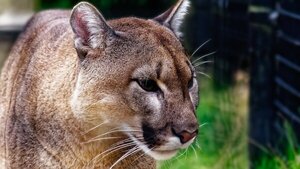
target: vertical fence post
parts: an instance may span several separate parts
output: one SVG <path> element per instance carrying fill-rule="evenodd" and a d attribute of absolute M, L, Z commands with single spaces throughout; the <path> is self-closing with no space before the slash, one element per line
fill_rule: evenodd
<path fill-rule="evenodd" d="M 273 11 L 274 3 L 270 1 L 253 0 L 249 8 L 251 16 L 250 32 L 251 36 L 250 53 L 251 53 L 250 90 L 250 112 L 249 116 L 250 126 L 249 137 L 250 145 L 249 143 L 250 158 L 251 162 L 256 162 L 259 158 L 263 151 L 262 147 L 266 148 L 271 146 L 277 134 L 275 132 L 273 123 L 276 117 L 275 116 L 273 106 L 274 90 L 273 86 L 274 68 L 273 46 L 275 45 L 274 40 L 274 29 L 270 20 Z"/>

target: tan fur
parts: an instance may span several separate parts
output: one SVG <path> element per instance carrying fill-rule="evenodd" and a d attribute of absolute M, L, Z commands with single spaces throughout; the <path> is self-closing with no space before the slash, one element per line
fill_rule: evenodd
<path fill-rule="evenodd" d="M 182 89 L 192 76 L 188 59 L 179 41 L 171 30 L 154 21 L 135 18 L 125 18 L 109 21 L 108 25 L 119 33 L 120 38 L 107 43 L 105 47 L 91 50 L 83 61 L 79 59 L 78 54 L 74 46 L 74 34 L 69 23 L 71 12 L 67 11 L 59 11 L 55 10 L 38 13 L 31 20 L 13 48 L 8 59 L 3 67 L 0 82 L 0 168 L 91 168 L 108 168 L 133 146 L 128 147 L 105 156 L 96 156 L 109 149 L 114 144 L 129 137 L 122 131 L 104 135 L 106 137 L 119 137 L 117 138 L 94 141 L 90 139 L 113 130 L 125 123 L 136 128 L 140 129 L 142 119 L 159 127 L 163 127 L 170 117 L 166 115 L 148 115 L 142 112 L 134 96 L 137 92 L 130 79 L 136 70 L 146 65 L 155 70 L 158 62 L 162 63 L 162 71 L 159 81 L 167 86 L 168 90 L 164 97 L 168 104 L 164 110 L 169 112 L 180 111 L 176 116 L 172 117 L 172 121 L 178 121 L 178 125 L 186 124 L 190 122 L 197 124 L 194 114 L 194 107 L 188 91 Z M 140 151 L 117 163 L 116 168 L 129 168 L 133 169 L 144 168 L 150 169 L 157 167 L 153 158 Z M 100 127 L 89 130 L 102 123 Z"/>

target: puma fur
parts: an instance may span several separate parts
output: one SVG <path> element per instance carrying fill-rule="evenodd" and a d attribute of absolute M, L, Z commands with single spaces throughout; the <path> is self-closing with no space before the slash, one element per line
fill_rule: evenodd
<path fill-rule="evenodd" d="M 53 10 L 40 12 L 31 19 L 15 44 L 2 70 L 0 82 L 0 168 L 27 169 L 50 168 L 70 168 L 74 169 L 109 168 L 152 169 L 156 168 L 156 160 L 163 160 L 173 157 L 179 149 L 188 147 L 196 137 L 198 130 L 198 124 L 195 112 L 198 101 L 198 86 L 195 76 L 194 69 L 179 39 L 182 35 L 179 29 L 189 5 L 189 0 L 179 0 L 176 5 L 160 15 L 152 19 L 143 19 L 131 17 L 106 21 L 97 9 L 89 3 L 83 2 L 75 6 L 72 11 Z"/>

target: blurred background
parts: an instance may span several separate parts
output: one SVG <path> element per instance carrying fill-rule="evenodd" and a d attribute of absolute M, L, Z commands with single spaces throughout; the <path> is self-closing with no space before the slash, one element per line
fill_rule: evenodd
<path fill-rule="evenodd" d="M 182 29 L 185 33 L 184 44 L 190 55 L 194 54 L 192 60 L 197 69 L 200 86 L 201 101 L 197 113 L 201 123 L 200 134 L 193 146 L 179 153 L 177 157 L 165 162 L 161 162 L 159 168 L 182 169 L 245 169 L 249 168 L 268 169 L 300 169 L 300 150 L 299 146 L 300 130 L 300 1 L 294 0 L 191 0 L 192 6 Z M 37 11 L 53 8 L 70 9 L 80 0 L 0 0 L 0 68 L 27 20 Z M 127 16 L 135 16 L 147 18 L 151 18 L 161 13 L 174 4 L 177 0 L 89 0 L 92 4 L 96 5 L 106 18 L 110 19 Z"/>

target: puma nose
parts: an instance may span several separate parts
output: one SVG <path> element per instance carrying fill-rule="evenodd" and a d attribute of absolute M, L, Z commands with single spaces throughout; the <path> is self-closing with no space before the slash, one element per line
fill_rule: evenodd
<path fill-rule="evenodd" d="M 195 131 L 191 133 L 186 131 L 185 131 L 178 133 L 174 132 L 174 131 L 173 129 L 174 134 L 178 137 L 179 137 L 182 144 L 184 144 L 191 140 L 197 135 L 198 131 L 198 130 Z"/>

